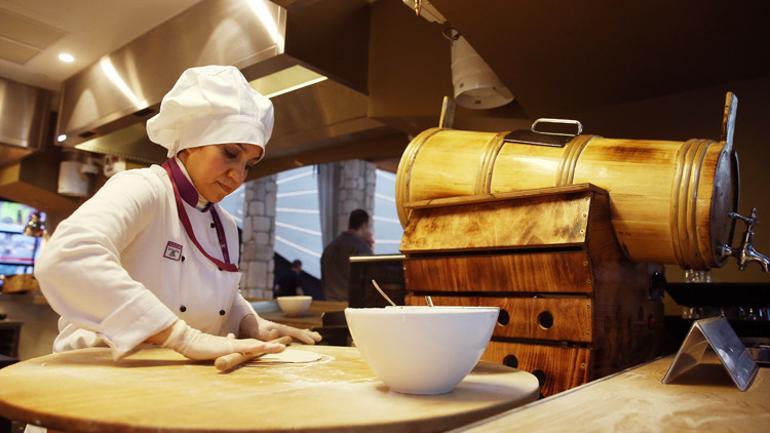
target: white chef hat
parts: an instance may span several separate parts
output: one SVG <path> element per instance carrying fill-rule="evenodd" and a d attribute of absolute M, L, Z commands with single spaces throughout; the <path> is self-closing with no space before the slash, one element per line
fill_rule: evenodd
<path fill-rule="evenodd" d="M 264 149 L 272 133 L 274 120 L 273 107 L 271 101 L 252 88 L 238 69 L 232 66 L 222 66 L 213 65 L 187 69 L 182 74 L 174 86 L 163 98 L 159 113 L 147 121 L 147 132 L 150 140 L 168 149 L 168 156 L 172 157 L 183 149 L 223 143 L 239 143 L 256 145 Z"/>

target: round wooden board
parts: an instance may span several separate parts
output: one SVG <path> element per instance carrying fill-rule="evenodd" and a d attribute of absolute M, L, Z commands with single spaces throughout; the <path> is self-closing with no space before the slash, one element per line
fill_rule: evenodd
<path fill-rule="evenodd" d="M 537 399 L 538 380 L 529 373 L 482 361 L 452 393 L 435 396 L 415 396 L 391 392 L 371 371 L 355 348 L 318 346 L 298 346 L 294 349 L 314 351 L 324 355 L 320 361 L 303 364 L 249 364 L 227 374 L 221 374 L 209 363 L 192 362 L 169 350 L 155 349 L 141 351 L 117 363 L 112 362 L 108 349 L 88 349 L 39 357 L 0 370 L 0 415 L 7 418 L 42 425 L 53 429 L 83 433 L 100 432 L 130 433 L 147 432 L 272 432 L 300 430 L 310 432 L 434 432 L 460 426 Z"/>

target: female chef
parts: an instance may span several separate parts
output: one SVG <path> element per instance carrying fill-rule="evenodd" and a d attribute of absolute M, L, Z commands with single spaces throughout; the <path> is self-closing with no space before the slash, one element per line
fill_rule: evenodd
<path fill-rule="evenodd" d="M 186 70 L 162 101 L 159 113 L 146 123 L 150 140 L 168 149 L 169 158 L 164 164 L 118 173 L 58 227 L 42 251 L 34 272 L 50 305 L 61 315 L 53 352 L 108 345 L 116 361 L 146 342 L 175 350 L 188 358 L 203 360 L 237 352 L 281 352 L 284 345 L 264 342 L 287 334 L 309 345 L 321 340 L 320 334 L 273 323 L 259 317 L 239 292 L 239 246 L 236 222 L 217 203 L 243 183 L 250 169 L 262 159 L 273 128 L 273 109 L 271 101 L 252 89 L 238 69 L 227 66 L 206 66 Z"/>

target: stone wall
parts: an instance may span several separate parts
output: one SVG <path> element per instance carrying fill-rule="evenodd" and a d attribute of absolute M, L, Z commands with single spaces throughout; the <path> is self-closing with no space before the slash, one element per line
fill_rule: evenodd
<path fill-rule="evenodd" d="M 372 163 L 362 160 L 348 160 L 339 162 L 339 182 L 337 216 L 337 226 L 336 235 L 348 229 L 349 213 L 358 208 L 365 209 L 372 217 L 374 212 L 374 199 L 376 183 L 376 165 Z"/>
<path fill-rule="evenodd" d="M 245 184 L 244 216 L 242 231 L 242 249 L 240 259 L 240 267 L 243 274 L 241 281 L 241 286 L 244 296 L 254 298 L 272 298 L 274 263 L 273 258 L 274 252 L 277 176 L 273 175 L 250 181 Z"/>

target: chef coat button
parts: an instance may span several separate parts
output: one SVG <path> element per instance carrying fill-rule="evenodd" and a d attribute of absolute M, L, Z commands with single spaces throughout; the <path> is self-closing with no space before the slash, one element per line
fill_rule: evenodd
<path fill-rule="evenodd" d="M 183 306 L 180 306 L 179 310 L 184 313 L 184 311 L 185 313 L 187 309 L 186 306 L 182 305 Z"/>
<path fill-rule="evenodd" d="M 218 270 L 220 271 L 224 270 L 220 267 L 218 267 Z"/>
<path fill-rule="evenodd" d="M 219 313 L 220 316 L 224 316 L 226 314 L 225 310 L 220 310 Z"/>
<path fill-rule="evenodd" d="M 215 223 L 212 222 L 210 225 L 211 228 L 215 228 Z"/>
<path fill-rule="evenodd" d="M 181 260 L 183 263 L 186 259 L 185 256 L 181 256 Z"/>

